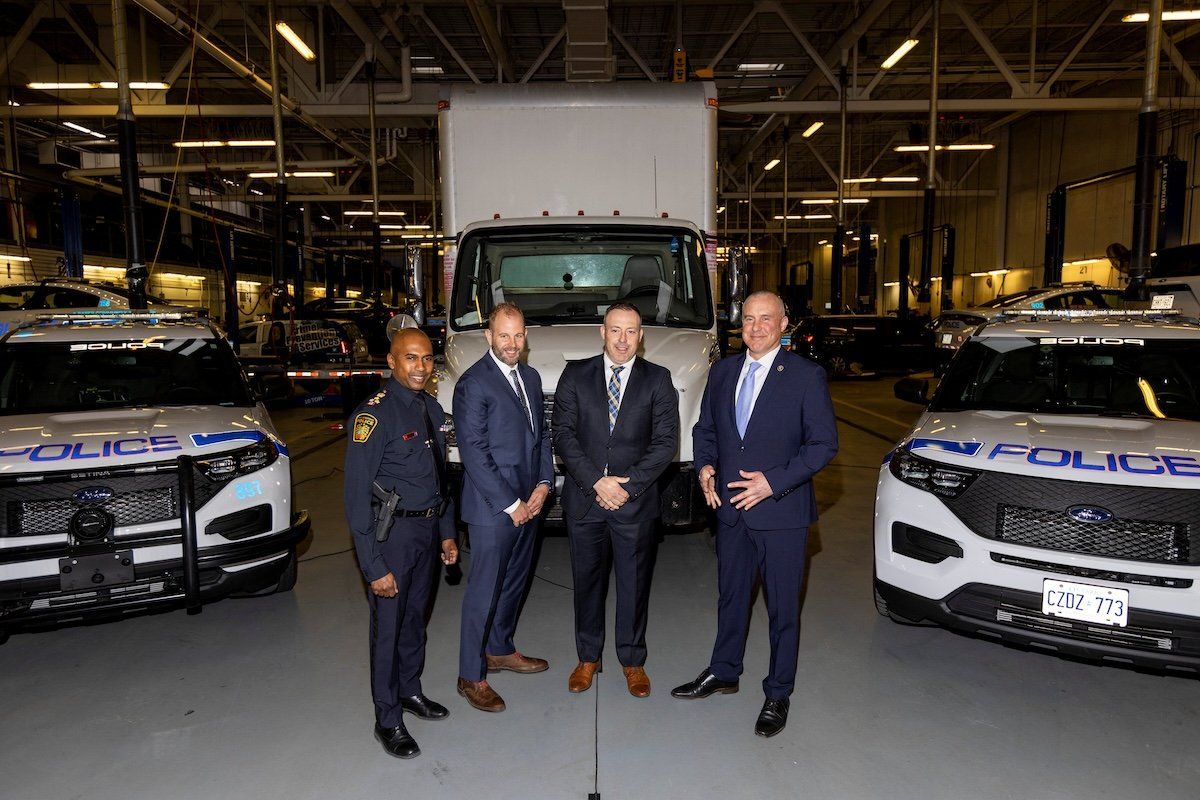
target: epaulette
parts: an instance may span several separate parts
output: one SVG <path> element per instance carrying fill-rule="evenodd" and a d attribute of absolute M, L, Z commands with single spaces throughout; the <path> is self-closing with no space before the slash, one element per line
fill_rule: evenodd
<path fill-rule="evenodd" d="M 387 396 L 387 389 L 383 389 L 367 400 L 367 406 L 373 406 L 377 405 Z"/>

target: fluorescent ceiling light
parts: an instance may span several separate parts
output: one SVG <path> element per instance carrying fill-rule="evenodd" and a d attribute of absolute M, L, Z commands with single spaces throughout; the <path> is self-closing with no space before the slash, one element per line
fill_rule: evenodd
<path fill-rule="evenodd" d="M 316 54 L 292 28 L 285 21 L 278 21 L 275 26 L 280 35 L 292 46 L 303 59 L 310 62 L 316 60 Z"/>
<path fill-rule="evenodd" d="M 723 204 L 722 206 L 718 207 L 716 213 L 720 214 L 725 212 L 726 208 Z"/>
<path fill-rule="evenodd" d="M 99 139 L 106 139 L 107 137 L 103 134 L 90 129 L 74 122 L 65 122 L 63 125 L 74 130 L 90 135 Z"/>
<path fill-rule="evenodd" d="M 264 194 L 262 191 L 251 187 L 250 192 L 253 194 L 259 196 L 263 196 Z"/>
<path fill-rule="evenodd" d="M 809 126 L 802 134 L 802 138 L 809 138 L 819 130 L 824 125 L 824 121 L 816 121 Z"/>
<path fill-rule="evenodd" d="M 869 203 L 869 198 L 844 198 L 843 201 L 844 204 L 865 204 Z"/>
<path fill-rule="evenodd" d="M 321 216 L 320 214 L 322 220 L 328 221 L 332 221 L 330 216 L 328 215 L 322 214 Z"/>
<path fill-rule="evenodd" d="M 29 262 L 31 257 L 17 255 L 0 254 L 0 261 L 17 262 Z"/>
<path fill-rule="evenodd" d="M 780 163 L 780 159 L 776 158 L 768 162 L 764 167 L 764 171 L 768 171 L 772 169 Z"/>
<path fill-rule="evenodd" d="M 427 234 L 403 234 L 399 237 L 402 239 L 420 239 L 427 238 Z"/>
<path fill-rule="evenodd" d="M 419 74 L 440 75 L 444 74 L 443 67 L 434 65 L 432 66 L 415 66 L 411 67 L 411 72 L 414 74 Z"/>
<path fill-rule="evenodd" d="M 803 219 L 808 220 L 832 219 L 832 214 L 807 214 L 803 216 Z"/>
<path fill-rule="evenodd" d="M 87 90 L 98 89 L 115 90 L 119 88 L 118 83 L 114 81 L 102 81 L 100 82 L 31 82 L 27 84 L 28 88 L 38 90 Z M 154 89 L 165 90 L 170 88 L 169 84 L 159 81 L 131 81 L 128 86 L 132 89 Z"/>
<path fill-rule="evenodd" d="M 995 270 L 969 273 L 971 277 L 981 277 L 1006 275 L 1010 270 L 1006 269 L 999 269 Z"/>
<path fill-rule="evenodd" d="M 226 145 L 225 141 L 216 140 L 193 140 L 189 141 L 177 141 L 172 144 L 177 148 L 192 148 L 219 147 Z"/>
<path fill-rule="evenodd" d="M 99 84 L 88 82 L 31 82 L 26 84 L 28 89 L 41 90 L 63 90 L 92 89 L 97 88 Z"/>
<path fill-rule="evenodd" d="M 1191 20 L 1200 19 L 1200 9 L 1192 9 L 1188 10 L 1163 11 L 1162 16 L 1163 21 L 1168 21 Z M 1145 23 L 1149 21 L 1149 16 L 1148 12 L 1136 12 L 1127 14 L 1122 17 L 1122 22 L 1133 23 Z"/>
<path fill-rule="evenodd" d="M 776 220 L 801 220 L 805 218 L 803 215 L 786 215 L 786 217 L 783 215 L 774 215 L 773 219 Z"/>
<path fill-rule="evenodd" d="M 159 81 L 129 81 L 129 88 L 137 90 L 166 90 L 170 88 L 169 84 Z M 119 89 L 118 83 L 114 81 L 103 81 L 98 84 L 99 88 L 113 90 Z"/>
<path fill-rule="evenodd" d="M 917 182 L 921 179 L 916 176 L 890 176 L 888 177 L 884 177 L 880 179 L 881 182 L 896 183 L 913 183 Z"/>
<path fill-rule="evenodd" d="M 848 184 L 873 183 L 877 181 L 877 179 L 873 177 L 861 177 L 859 178 L 847 178 L 843 179 L 843 183 Z"/>
<path fill-rule="evenodd" d="M 826 245 L 828 244 L 828 240 L 822 239 L 816 243 L 820 246 Z"/>
<path fill-rule="evenodd" d="M 889 282 L 885 282 L 883 285 L 888 288 L 900 286 L 898 281 L 891 281 Z"/>
<path fill-rule="evenodd" d="M 273 147 L 276 143 L 274 139 L 269 140 L 261 139 L 250 139 L 248 140 L 227 140 L 226 145 L 233 147 Z"/>
<path fill-rule="evenodd" d="M 781 71 L 784 67 L 784 63 L 742 63 L 737 66 L 736 72 L 752 72 L 771 73 Z"/>
<path fill-rule="evenodd" d="M 934 148 L 938 151 L 950 150 L 948 151 L 989 151 L 994 149 L 995 145 L 988 143 L 960 143 L 962 144 L 938 145 Z M 928 152 L 929 145 L 901 145 L 894 148 L 894 152 Z"/>
<path fill-rule="evenodd" d="M 428 224 L 406 224 L 403 228 L 410 230 L 428 230 L 432 227 Z"/>
<path fill-rule="evenodd" d="M 369 210 L 348 210 L 343 212 L 343 216 L 360 216 L 369 217 L 373 215 L 373 212 Z M 393 211 L 381 210 L 377 213 L 381 216 L 405 216 L 407 212 L 401 211 Z"/>
<path fill-rule="evenodd" d="M 815 199 L 802 199 L 801 202 L 804 205 L 815 205 L 830 204 L 836 202 L 834 199 L 826 198 L 817 198 Z"/>
<path fill-rule="evenodd" d="M 882 62 L 881 69 L 887 70 L 893 67 L 910 51 L 919 43 L 919 39 L 907 39 L 886 59 Z"/>
<path fill-rule="evenodd" d="M 299 171 L 292 173 L 285 173 L 285 177 L 311 178 L 320 177 L 333 177 L 335 172 L 327 170 L 320 170 L 316 171 Z M 277 177 L 277 172 L 271 171 L 269 172 L 252 172 L 248 174 L 248 178 L 273 178 Z"/>

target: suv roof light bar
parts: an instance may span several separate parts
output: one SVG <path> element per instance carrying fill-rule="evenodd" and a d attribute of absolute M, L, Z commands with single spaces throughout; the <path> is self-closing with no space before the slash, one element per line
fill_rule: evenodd
<path fill-rule="evenodd" d="M 1155 319 L 1169 317 L 1179 319 L 1182 315 L 1182 311 L 1178 309 L 1036 309 L 1013 310 L 1002 310 L 1001 315 L 1005 318 L 1023 318 L 1027 317 L 1040 318 L 1134 318 Z"/>

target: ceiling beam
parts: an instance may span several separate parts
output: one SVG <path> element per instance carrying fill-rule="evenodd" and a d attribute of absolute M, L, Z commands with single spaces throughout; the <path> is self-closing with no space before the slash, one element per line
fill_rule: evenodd
<path fill-rule="evenodd" d="M 49 9 L 50 5 L 49 0 L 41 0 L 30 11 L 23 24 L 13 36 L 7 40 L 3 59 L 0 63 L 0 76 L 4 75 L 20 50 L 24 45 L 33 31 Z"/>

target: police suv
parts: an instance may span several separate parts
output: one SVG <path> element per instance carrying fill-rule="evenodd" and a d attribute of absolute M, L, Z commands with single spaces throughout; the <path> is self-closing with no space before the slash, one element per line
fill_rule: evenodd
<path fill-rule="evenodd" d="M 931 622 L 1016 643 L 1048 647 L 1064 654 L 1120 661 L 1141 666 L 1200 671 L 1200 323 L 1155 312 L 1026 312 L 982 327 L 957 354 L 917 424 L 884 461 L 878 482 L 874 530 L 875 601 L 880 612 L 898 621 Z M 924 403 L 925 388 L 912 378 L 897 383 L 896 396 Z"/>
<path fill-rule="evenodd" d="M 20 325 L 0 339 L 0 641 L 15 629 L 180 605 L 192 607 L 236 592 L 289 591 L 296 580 L 296 545 L 309 528 L 307 512 L 293 509 L 289 452 L 250 387 L 228 342 L 207 320 L 178 314 L 109 311 L 50 316 Z"/>

